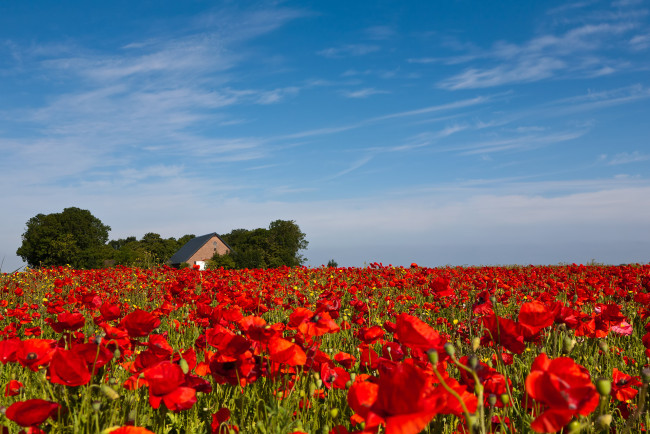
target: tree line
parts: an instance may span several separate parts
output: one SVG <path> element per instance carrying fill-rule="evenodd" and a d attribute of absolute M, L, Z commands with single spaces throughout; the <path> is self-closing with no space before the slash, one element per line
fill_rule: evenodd
<path fill-rule="evenodd" d="M 25 231 L 22 235 L 22 243 L 16 253 L 31 267 L 69 266 L 81 269 L 99 268 L 117 265 L 145 267 L 152 267 L 166 264 L 174 253 L 196 235 L 187 234 L 177 238 L 164 238 L 154 232 L 146 233 L 140 240 L 133 236 L 109 241 L 108 235 L 111 228 L 104 224 L 87 210 L 71 207 L 64 209 L 62 213 L 38 214 L 27 221 Z M 297 266 L 303 264 L 305 259 L 299 252 L 307 248 L 306 236 L 294 221 L 276 220 L 271 223 L 268 228 L 248 229 L 236 229 L 220 236 L 232 249 L 230 254 L 220 256 L 216 255 L 208 262 L 208 266 L 214 268 L 273 268 L 283 266 Z"/>

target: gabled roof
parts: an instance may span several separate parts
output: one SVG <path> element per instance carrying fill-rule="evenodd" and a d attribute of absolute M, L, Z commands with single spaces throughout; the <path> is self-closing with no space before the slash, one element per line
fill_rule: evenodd
<path fill-rule="evenodd" d="M 221 239 L 215 232 L 197 237 L 191 239 L 176 252 L 170 259 L 170 264 L 180 264 L 187 261 L 202 247 L 212 238 L 216 236 L 227 247 L 231 250 L 230 246 Z"/>

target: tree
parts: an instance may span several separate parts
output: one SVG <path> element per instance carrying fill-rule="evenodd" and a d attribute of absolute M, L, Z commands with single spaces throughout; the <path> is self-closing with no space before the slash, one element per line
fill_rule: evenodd
<path fill-rule="evenodd" d="M 16 252 L 30 267 L 47 266 L 60 266 L 68 264 L 76 268 L 93 268 L 101 266 L 104 252 L 104 247 L 108 239 L 109 226 L 105 225 L 88 211 L 73 207 L 64 209 L 62 213 L 39 214 L 29 219 L 26 225 L 26 230 L 22 235 L 22 244 Z"/>
<path fill-rule="evenodd" d="M 276 250 L 275 254 L 281 263 L 280 265 L 293 266 L 300 266 L 306 259 L 298 252 L 307 248 L 306 234 L 301 231 L 298 225 L 293 221 L 277 220 L 270 223 L 269 227 L 270 243 Z"/>
<path fill-rule="evenodd" d="M 282 266 L 299 266 L 304 262 L 304 258 L 299 252 L 307 247 L 308 243 L 305 238 L 306 236 L 294 221 L 276 220 L 270 224 L 268 229 L 260 228 L 252 230 L 236 229 L 220 236 L 233 250 L 226 258 L 214 256 L 210 265 L 216 268 L 276 268 Z"/>

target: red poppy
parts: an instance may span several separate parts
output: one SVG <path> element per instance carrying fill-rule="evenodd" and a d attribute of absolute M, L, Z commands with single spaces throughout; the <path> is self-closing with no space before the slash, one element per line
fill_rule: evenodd
<path fill-rule="evenodd" d="M 19 394 L 21 389 L 25 386 L 19 381 L 13 379 L 9 381 L 5 387 L 5 397 L 15 396 Z"/>
<path fill-rule="evenodd" d="M 212 434 L 229 434 L 231 429 L 237 432 L 239 431 L 238 427 L 225 423 L 231 418 L 231 411 L 227 408 L 223 407 L 216 412 L 212 415 L 212 419 L 211 430 Z"/>
<path fill-rule="evenodd" d="M 334 367 L 331 363 L 321 363 L 320 376 L 324 386 L 329 389 L 333 388 L 340 389 L 345 389 L 347 383 L 351 378 L 350 374 L 344 369 L 340 367 Z"/>
<path fill-rule="evenodd" d="M 359 329 L 357 333 L 357 337 L 363 342 L 367 344 L 371 344 L 384 336 L 385 334 L 384 330 L 378 326 L 373 326 L 369 328 L 364 327 Z"/>
<path fill-rule="evenodd" d="M 417 318 L 402 312 L 397 318 L 395 337 L 402 344 L 412 348 L 418 348 L 427 351 L 432 349 L 441 350 L 446 341 L 437 330 L 434 329 L 429 325 Z"/>
<path fill-rule="evenodd" d="M 49 367 L 50 381 L 53 383 L 74 387 L 86 384 L 90 381 L 91 375 L 84 359 L 80 357 L 76 352 L 69 350 L 57 349 L 54 353 Z"/>
<path fill-rule="evenodd" d="M 486 334 L 491 340 L 512 352 L 518 354 L 522 353 L 525 349 L 524 338 L 524 331 L 522 326 L 516 322 L 506 318 L 498 317 L 495 315 L 489 315 L 481 318 L 482 322 L 486 329 Z"/>
<path fill-rule="evenodd" d="M 29 400 L 17 402 L 8 407 L 5 414 L 7 418 L 24 427 L 34 426 L 39 425 L 50 417 L 55 418 L 59 412 L 61 406 L 57 403 L 40 399 L 29 399 Z"/>
<path fill-rule="evenodd" d="M 111 428 L 105 431 L 110 434 L 154 434 L 153 432 L 143 427 L 127 426 Z"/>
<path fill-rule="evenodd" d="M 525 303 L 521 306 L 518 317 L 518 321 L 529 333 L 529 335 L 535 335 L 542 329 L 550 326 L 554 323 L 556 315 L 557 315 L 560 309 L 560 305 L 555 305 L 553 309 L 549 309 L 545 304 L 536 301 Z"/>
<path fill-rule="evenodd" d="M 21 340 L 17 338 L 12 338 L 0 341 L 0 361 L 4 364 L 17 361 L 16 356 L 16 352 L 21 344 Z"/>
<path fill-rule="evenodd" d="M 619 401 L 627 402 L 627 401 L 632 399 L 639 393 L 637 388 L 642 386 L 642 383 L 639 377 L 627 375 L 616 368 L 613 368 L 612 389 L 611 394 Z"/>
<path fill-rule="evenodd" d="M 16 353 L 16 358 L 22 366 L 26 367 L 35 372 L 39 369 L 40 366 L 48 364 L 50 361 L 54 352 L 55 341 L 47 339 L 28 339 L 30 340 L 21 341 Z"/>
<path fill-rule="evenodd" d="M 288 326 L 290 328 L 297 329 L 307 337 L 320 336 L 329 333 L 336 333 L 341 329 L 332 318 L 328 312 L 314 313 L 308 309 L 300 307 L 295 309 L 290 316 Z"/>
<path fill-rule="evenodd" d="M 278 337 L 274 337 L 270 342 L 268 346 L 271 360 L 278 363 L 284 363 L 292 366 L 305 365 L 307 357 L 304 351 L 299 345 Z"/>
<path fill-rule="evenodd" d="M 586 416 L 596 409 L 599 401 L 599 395 L 591 380 L 589 373 L 585 368 L 577 364 L 570 357 L 562 357 L 551 360 L 543 353 L 536 358 L 531 367 L 530 373 L 526 379 L 526 390 L 532 399 L 547 406 L 546 410 L 531 423 L 531 428 L 537 432 L 554 432 L 559 430 L 570 422 L 573 417 L 578 414 Z"/>
<path fill-rule="evenodd" d="M 104 345 L 98 345 L 89 341 L 88 343 L 79 344 L 72 346 L 72 351 L 81 359 L 85 362 L 88 369 L 93 375 L 100 368 L 106 365 L 113 357 L 114 353 L 106 348 Z"/>
<path fill-rule="evenodd" d="M 447 394 L 442 387 L 434 388 L 433 378 L 411 363 L 400 363 L 389 369 L 381 372 L 378 383 L 356 381 L 350 388 L 348 394 L 348 405 L 366 422 L 366 430 L 385 424 L 385 434 L 416 434 L 423 430 L 432 419 L 439 413 L 445 410 L 447 403 Z M 474 402 L 470 407 L 476 409 L 475 396 Z"/>
<path fill-rule="evenodd" d="M 137 309 L 125 317 L 120 324 L 128 333 L 130 337 L 143 337 L 148 335 L 153 330 L 159 326 L 161 322 L 160 319 L 148 312 L 140 309 Z"/>
<path fill-rule="evenodd" d="M 450 296 L 455 294 L 455 292 L 450 285 L 451 279 L 444 277 L 437 277 L 430 282 L 429 287 L 431 290 L 435 292 L 435 296 L 441 297 L 446 296 Z"/>
<path fill-rule="evenodd" d="M 72 331 L 77 330 L 83 327 L 85 323 L 85 317 L 80 313 L 76 313 L 62 312 L 57 317 L 56 322 L 48 318 L 47 321 L 55 332 L 60 333 L 67 331 Z"/>
<path fill-rule="evenodd" d="M 271 338 L 279 333 L 277 329 L 271 326 L 269 326 L 263 318 L 255 316 L 248 316 L 239 320 L 239 325 L 248 338 L 255 341 L 267 343 Z"/>
<path fill-rule="evenodd" d="M 334 356 L 334 360 L 338 363 L 341 364 L 344 368 L 349 369 L 356 363 L 356 358 L 353 356 L 347 353 L 343 352 L 339 352 Z"/>
<path fill-rule="evenodd" d="M 114 303 L 105 302 L 100 306 L 99 310 L 103 320 L 106 321 L 110 321 L 121 318 L 122 314 L 121 310 L 118 304 Z"/>
<path fill-rule="evenodd" d="M 188 387 L 184 387 L 185 377 L 180 366 L 168 361 L 165 361 L 144 371 L 144 377 L 149 387 L 149 400 L 152 407 L 156 410 L 160 405 L 161 401 L 165 403 L 166 407 L 172 411 L 177 412 L 191 408 L 196 401 L 196 391 L 192 388 Z"/>

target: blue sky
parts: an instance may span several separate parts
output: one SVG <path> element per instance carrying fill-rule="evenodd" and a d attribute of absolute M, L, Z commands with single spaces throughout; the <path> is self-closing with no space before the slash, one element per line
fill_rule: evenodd
<path fill-rule="evenodd" d="M 444 2 L 329 1 L 225 2 L 190 1 L 88 2 L 7 1 L 0 3 L 0 181 L 2 208 L 0 215 L 0 258 L 5 272 L 22 265 L 15 253 L 27 220 L 38 213 L 59 212 L 70 205 L 89 210 L 112 228 L 111 239 L 155 231 L 165 237 L 266 227 L 273 219 L 294 219 L 308 236 L 308 264 L 316 267 L 332 259 L 347 267 L 376 261 L 398 265 L 548 264 L 595 261 L 613 263 L 650 261 L 650 9 L 649 1 L 474 2 L 460 0 Z"/>

